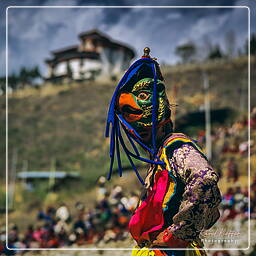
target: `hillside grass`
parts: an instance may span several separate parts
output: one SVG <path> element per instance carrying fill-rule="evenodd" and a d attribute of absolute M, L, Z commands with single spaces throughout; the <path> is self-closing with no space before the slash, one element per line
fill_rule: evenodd
<path fill-rule="evenodd" d="M 103 82 L 89 82 L 69 84 L 58 86 L 48 84 L 39 89 L 27 88 L 8 96 L 8 136 L 9 174 L 12 170 L 11 165 L 13 153 L 17 151 L 17 173 L 23 169 L 24 161 L 28 161 L 28 170 L 51 170 L 53 161 L 56 165 L 56 170 L 73 171 L 79 171 L 82 178 L 64 184 L 53 200 L 57 201 L 73 199 L 78 195 L 84 195 L 88 189 L 95 187 L 98 177 L 107 173 L 109 166 L 109 158 L 108 154 L 109 140 L 104 138 L 106 116 L 110 100 L 117 83 Z M 172 66 L 163 66 L 162 69 L 169 97 L 171 103 L 177 103 L 176 117 L 179 117 L 194 111 L 198 111 L 204 102 L 202 80 L 202 72 L 206 70 L 209 76 L 211 103 L 212 110 L 227 107 L 234 109 L 241 116 L 247 116 L 248 72 L 247 59 L 242 57 L 238 59 L 208 63 Z M 47 188 L 47 183 L 33 193 L 24 192 L 22 188 L 16 190 L 21 195 L 16 207 L 24 207 L 28 210 L 50 200 L 45 192 Z M 0 119 L 2 127 L 5 122 L 5 96 L 0 96 Z M 1 155 L 5 156 L 5 134 L 4 130 L 0 135 L 1 143 Z M 5 160 L 3 156 L 0 160 L 0 173 L 4 177 L 5 167 Z M 255 90 L 251 90 L 251 102 L 254 103 L 256 98 Z M 251 85 L 255 82 L 255 72 L 251 72 Z M 191 135 L 195 134 L 198 128 L 190 127 Z M 178 88 L 176 97 L 174 100 L 174 85 Z M 256 63 L 255 56 L 252 60 L 252 70 Z M 124 156 L 124 166 L 129 165 L 127 160 Z M 233 122 L 227 118 L 227 124 Z M 29 205 L 23 202 L 30 201 Z"/>

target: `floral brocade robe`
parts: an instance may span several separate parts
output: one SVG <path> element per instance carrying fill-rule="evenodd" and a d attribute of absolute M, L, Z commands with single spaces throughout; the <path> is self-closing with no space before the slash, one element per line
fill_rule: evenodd
<path fill-rule="evenodd" d="M 156 205 L 154 195 L 149 200 L 150 194 L 149 190 L 136 211 L 130 222 L 129 228 L 134 239 L 138 242 L 141 238 L 152 241 L 157 234 L 167 228 L 176 237 L 191 242 L 189 247 L 193 247 L 193 243 L 199 242 L 197 247 L 201 248 L 199 237 L 200 232 L 211 227 L 218 220 L 219 216 L 218 206 L 221 201 L 221 196 L 217 184 L 219 178 L 217 174 L 209 164 L 206 158 L 199 147 L 189 138 L 183 134 L 179 133 L 173 133 L 170 137 L 166 139 L 158 154 L 159 158 L 167 164 L 164 170 L 158 165 L 153 176 L 155 190 L 152 194 L 157 194 L 157 190 L 163 190 L 163 186 L 165 186 L 159 209 L 153 209 L 152 205 Z M 164 185 L 160 184 L 157 188 L 157 183 L 160 179 L 156 179 L 161 175 L 161 171 L 167 173 L 168 180 Z M 157 220 L 156 215 L 160 208 L 161 214 L 162 222 Z M 152 225 L 153 221 L 158 228 L 154 229 Z M 148 211 L 144 210 L 147 208 L 152 208 Z"/>
<path fill-rule="evenodd" d="M 174 133 L 174 142 L 170 143 L 166 142 L 165 151 L 165 156 L 161 156 L 167 161 L 167 169 L 171 175 L 173 175 L 176 186 L 176 191 L 170 201 L 167 194 L 172 194 L 173 189 L 171 183 L 170 185 L 163 203 L 165 224 L 173 234 L 177 237 L 188 241 L 192 241 L 198 238 L 201 231 L 212 227 L 219 217 L 219 210 L 217 208 L 221 201 L 221 195 L 217 183 L 219 178 L 217 174 L 213 169 L 201 151 L 193 141 L 188 141 L 184 135 L 184 140 L 178 138 L 176 141 Z M 180 137 L 179 133 L 176 137 Z"/>

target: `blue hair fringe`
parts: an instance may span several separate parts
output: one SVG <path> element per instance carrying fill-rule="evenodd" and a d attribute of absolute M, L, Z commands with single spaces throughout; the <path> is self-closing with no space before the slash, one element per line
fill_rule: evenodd
<path fill-rule="evenodd" d="M 156 137 L 157 115 L 158 111 L 157 92 L 157 87 L 156 62 L 149 58 L 144 58 L 139 60 L 132 64 L 121 80 L 116 88 L 110 103 L 106 127 L 105 136 L 109 138 L 110 130 L 111 128 L 110 145 L 110 165 L 109 172 L 106 179 L 110 180 L 113 171 L 113 167 L 116 155 L 118 166 L 118 171 L 120 178 L 122 175 L 122 170 L 121 157 L 119 143 L 119 141 L 128 159 L 140 182 L 144 185 L 145 184 L 138 171 L 132 159 L 133 158 L 147 163 L 160 165 L 164 165 L 166 164 L 157 157 Z M 153 150 L 140 141 L 141 137 L 133 128 L 129 123 L 125 121 L 123 117 L 119 114 L 115 113 L 115 107 L 117 96 L 120 90 L 132 77 L 139 69 L 145 63 L 151 66 L 154 78 L 153 91 L 153 99 L 152 122 L 152 142 Z M 141 147 L 149 151 L 153 155 L 153 159 L 157 159 L 157 161 L 145 158 L 141 156 L 134 142 L 138 143 Z M 134 151 L 134 153 L 129 150 L 126 146 L 123 139 L 121 132 L 120 123 Z M 126 130 L 132 130 L 133 136 Z"/>

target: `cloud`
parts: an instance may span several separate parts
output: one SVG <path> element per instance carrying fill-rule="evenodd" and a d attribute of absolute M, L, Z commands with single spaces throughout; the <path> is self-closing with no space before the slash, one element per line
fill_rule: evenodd
<path fill-rule="evenodd" d="M 190 32 L 188 36 L 188 38 L 190 38 L 194 40 L 199 39 L 206 35 L 207 34 L 211 34 L 217 31 L 219 32 L 222 28 L 223 24 L 227 21 L 230 15 L 230 13 L 226 14 L 217 16 L 219 17 L 214 16 L 208 17 L 204 17 L 200 19 L 191 27 Z"/>
<path fill-rule="evenodd" d="M 10 70 L 19 70 L 20 66 L 26 65 L 31 66 L 39 64 L 41 70 L 46 71 L 46 67 L 44 63 L 45 58 L 50 56 L 50 51 L 69 46 L 79 44 L 78 33 L 98 26 L 98 24 L 102 15 L 103 9 L 95 9 L 92 11 L 89 9 L 74 9 L 70 8 L 46 9 L 22 9 L 10 9 L 9 18 L 10 16 L 9 31 L 9 48 L 10 52 L 9 56 L 10 62 Z M 16 20 L 19 20 L 18 25 L 17 24 Z"/>
<path fill-rule="evenodd" d="M 18 9 L 10 9 L 8 25 L 9 29 L 9 70 L 14 71 L 18 71 L 24 65 L 28 66 L 39 65 L 45 75 L 46 70 L 45 59 L 50 56 L 50 51 L 59 49 L 65 47 L 79 44 L 78 34 L 84 31 L 96 28 L 106 33 L 115 40 L 129 44 L 135 49 L 140 57 L 145 46 L 150 46 L 152 50 L 152 55 L 158 58 L 160 62 L 174 63 L 178 61 L 178 57 L 174 54 L 176 46 L 189 40 L 193 40 L 197 44 L 202 44 L 206 35 L 212 42 L 221 44 L 224 48 L 225 35 L 229 30 L 233 30 L 238 38 L 237 45 L 242 46 L 247 36 L 247 16 L 246 9 L 221 9 L 213 8 L 209 9 L 187 8 L 131 8 L 127 9 L 121 8 L 108 9 L 100 8 L 45 8 L 27 9 L 20 8 Z M 84 4 L 80 0 L 72 1 L 65 1 L 61 0 L 55 1 L 50 0 L 41 2 L 40 1 L 24 1 L 29 5 L 38 3 L 43 5 Z M 0 27 L 1 41 L 5 37 L 2 23 Z M 132 1 L 122 0 L 119 4 L 132 5 Z M 174 4 L 184 5 L 186 1 L 175 1 L 171 3 Z M 211 0 L 209 4 L 214 5 L 218 5 L 218 1 Z M 1 43 L 0 48 L 0 52 L 3 53 L 5 45 Z M 167 1 L 161 1 L 157 4 L 168 5 Z M 4 69 L 0 68 L 1 75 L 4 75 Z M 239 1 L 238 4 L 244 4 L 246 1 Z M 94 1 L 89 1 L 88 4 L 93 4 Z M 1 62 L 1 67 L 4 67 L 4 62 Z M 143 4 L 143 2 L 137 2 L 137 4 Z M 114 3 L 110 1 L 106 4 Z"/>
<path fill-rule="evenodd" d="M 166 19 L 178 19 L 182 17 L 182 15 L 181 14 L 177 12 L 178 13 L 173 12 L 175 13 L 171 13 L 167 15 Z"/>

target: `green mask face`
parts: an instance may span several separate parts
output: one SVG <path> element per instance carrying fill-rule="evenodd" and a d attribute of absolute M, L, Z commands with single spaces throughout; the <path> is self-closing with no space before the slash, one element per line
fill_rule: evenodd
<path fill-rule="evenodd" d="M 154 80 L 151 78 L 145 78 L 138 81 L 134 86 L 129 86 L 122 91 L 119 97 L 118 102 L 118 108 L 125 120 L 138 132 L 140 132 L 145 129 L 152 127 L 152 119 L 153 97 L 153 86 Z M 165 91 L 165 87 L 162 81 L 158 80 L 157 83 L 158 112 L 157 113 L 157 125 L 161 125 L 164 121 L 169 120 L 170 114 L 169 103 Z"/>

